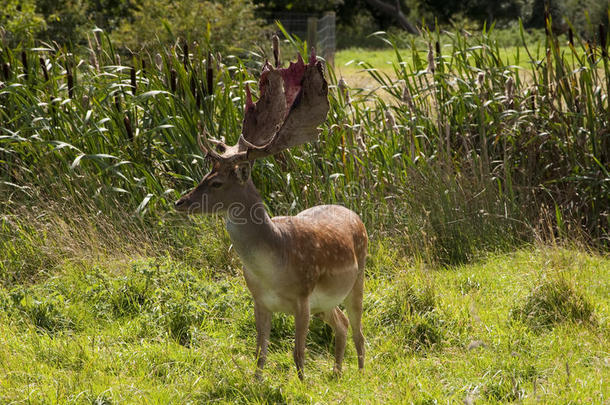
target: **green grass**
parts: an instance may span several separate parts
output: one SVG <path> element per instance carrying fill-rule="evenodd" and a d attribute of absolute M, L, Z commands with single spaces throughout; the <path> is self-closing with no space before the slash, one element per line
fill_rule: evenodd
<path fill-rule="evenodd" d="M 393 73 L 393 69 L 392 65 L 396 60 L 396 54 L 394 49 L 390 48 L 375 49 L 355 48 L 347 48 L 337 52 L 335 56 L 335 69 L 338 75 L 352 75 L 365 69 L 359 62 L 366 62 L 380 70 L 389 73 Z M 531 61 L 523 53 L 523 47 L 500 47 L 499 56 L 507 66 L 514 65 L 524 67 L 528 67 Z M 399 51 L 405 59 L 409 69 L 413 69 L 413 62 L 410 56 L 413 50 L 406 48 L 400 48 Z M 447 47 L 441 51 L 447 55 L 452 52 L 451 47 Z M 420 50 L 419 53 L 423 60 L 426 56 L 426 50 Z"/>
<path fill-rule="evenodd" d="M 388 239 L 372 241 L 366 282 L 364 328 L 367 341 L 367 359 L 365 372 L 357 371 L 354 346 L 349 341 L 344 374 L 338 379 L 332 378 L 332 336 L 328 327 L 314 319 L 309 333 L 305 383 L 298 380 L 292 361 L 293 319 L 276 314 L 274 318 L 269 360 L 262 383 L 254 380 L 254 351 L 255 331 L 251 300 L 236 259 L 225 244 L 211 256 L 200 250 L 211 262 L 205 263 L 163 255 L 118 256 L 103 252 L 93 257 L 73 252 L 32 282 L 5 283 L 0 292 L 0 403 L 198 403 L 221 402 L 244 403 L 414 402 L 418 403 L 463 401 L 468 398 L 490 402 L 606 402 L 610 394 L 610 355 L 606 345 L 610 335 L 610 259 L 569 249 L 545 247 L 523 249 L 510 254 L 489 256 L 478 263 L 451 267 L 433 267 L 405 258 Z M 549 285 L 578 295 L 592 310 L 586 320 L 568 314 L 539 329 L 514 313 L 528 309 L 532 295 Z M 205 235 L 201 246 L 225 240 L 210 221 L 185 227 Z M 552 299 L 551 295 L 538 301 L 539 306 Z"/>

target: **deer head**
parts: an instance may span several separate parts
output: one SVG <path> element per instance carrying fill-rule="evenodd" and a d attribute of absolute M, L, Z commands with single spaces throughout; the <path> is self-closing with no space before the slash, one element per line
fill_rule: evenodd
<path fill-rule="evenodd" d="M 194 189 L 174 203 L 177 210 L 195 213 L 219 213 L 227 210 L 231 205 L 245 201 L 248 193 L 253 189 L 250 179 L 251 162 L 296 146 L 313 141 L 317 138 L 319 131 L 317 127 L 325 120 L 329 108 L 327 83 L 324 77 L 322 64 L 312 52 L 309 63 L 305 64 L 300 54 L 296 63 L 290 63 L 289 68 L 275 68 L 267 62 L 264 66 L 259 81 L 259 100 L 253 104 L 250 88 L 246 86 L 246 103 L 241 135 L 235 145 L 230 146 L 218 140 L 210 139 L 205 131 L 198 136 L 199 145 L 205 157 L 212 162 L 212 169 Z"/>

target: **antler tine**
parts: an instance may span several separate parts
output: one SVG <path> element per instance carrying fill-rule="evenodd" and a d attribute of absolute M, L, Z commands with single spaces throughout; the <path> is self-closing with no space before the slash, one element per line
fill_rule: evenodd
<path fill-rule="evenodd" d="M 209 141 L 207 130 L 206 132 L 204 128 L 202 137 L 202 133 L 198 134 L 197 140 L 200 148 L 206 157 L 210 157 L 217 160 L 223 160 L 223 156 L 217 153 L 214 149 L 210 144 L 210 139 Z"/>
<path fill-rule="evenodd" d="M 205 156 L 221 162 L 230 163 L 236 161 L 243 161 L 248 160 L 248 151 L 239 150 L 239 147 L 235 146 L 230 147 L 223 142 L 218 140 L 209 138 L 207 133 L 204 129 L 202 134 L 200 133 L 197 138 L 199 146 Z M 218 153 L 211 144 L 222 147 L 224 153 Z"/>
<path fill-rule="evenodd" d="M 266 143 L 263 145 L 256 145 L 246 140 L 243 134 L 241 134 L 238 141 L 239 145 L 243 146 L 246 150 L 263 150 L 271 144 L 273 143 L 275 136 L 275 135 Z"/>

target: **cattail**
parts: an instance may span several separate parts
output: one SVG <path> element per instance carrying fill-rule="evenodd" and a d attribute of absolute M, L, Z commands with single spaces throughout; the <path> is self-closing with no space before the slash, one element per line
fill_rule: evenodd
<path fill-rule="evenodd" d="M 477 74 L 477 80 L 476 78 L 477 83 L 477 87 L 481 92 L 484 88 L 485 80 L 485 73 L 482 71 Z"/>
<path fill-rule="evenodd" d="M 91 51 L 89 61 L 90 65 L 94 66 L 95 70 L 97 71 L 101 70 L 99 68 L 99 63 L 96 56 L 95 52 Z"/>
<path fill-rule="evenodd" d="M 403 88 L 402 97 L 402 101 L 408 105 L 410 112 L 414 112 L 415 108 L 414 107 L 413 100 L 408 87 L 407 85 Z"/>
<path fill-rule="evenodd" d="M 436 57 L 440 60 L 441 56 L 441 51 L 440 42 L 438 41 L 436 41 L 435 44 Z"/>
<path fill-rule="evenodd" d="M 201 87 L 202 85 L 201 81 L 197 81 L 197 87 L 196 85 L 197 90 L 195 94 L 197 108 L 200 108 L 201 106 L 201 93 L 202 95 Z"/>
<path fill-rule="evenodd" d="M 279 38 L 277 35 L 273 35 L 272 39 L 273 53 L 275 65 L 276 68 L 279 68 L 281 66 L 280 59 L 280 55 Z"/>
<path fill-rule="evenodd" d="M 549 31 L 549 27 L 551 22 L 551 19 L 549 9 L 549 4 L 548 0 L 546 0 L 544 6 L 544 20 L 545 36 L 548 37 L 550 33 Z"/>
<path fill-rule="evenodd" d="M 96 45 L 96 50 L 99 52 L 101 49 L 101 34 L 102 30 L 101 29 L 98 29 L 94 30 L 94 37 Z"/>
<path fill-rule="evenodd" d="M 508 104 L 511 108 L 514 104 L 514 85 L 515 83 L 513 78 L 509 77 L 505 84 L 505 94 L 507 101 Z"/>
<path fill-rule="evenodd" d="M 184 41 L 183 46 L 183 64 L 185 71 L 188 70 L 189 54 L 188 42 Z"/>
<path fill-rule="evenodd" d="M 4 79 L 8 81 L 11 75 L 10 66 L 8 62 L 5 62 L 3 65 L 3 73 Z"/>
<path fill-rule="evenodd" d="M 206 72 L 207 88 L 206 86 L 207 94 L 209 95 L 213 94 L 213 72 L 212 57 L 211 53 L 208 53 L 207 64 L 206 68 Z"/>
<path fill-rule="evenodd" d="M 216 69 L 219 73 L 222 69 L 222 55 L 220 52 L 216 52 L 215 58 L 216 64 Z"/>
<path fill-rule="evenodd" d="M 66 65 L 67 79 L 68 90 L 69 98 L 73 98 L 73 94 L 74 80 L 73 75 L 68 65 Z"/>
<path fill-rule="evenodd" d="M 587 40 L 586 45 L 586 52 L 591 64 L 594 64 L 595 62 L 595 56 L 594 47 L 591 41 L 592 40 Z"/>
<path fill-rule="evenodd" d="M 196 98 L 197 92 L 197 91 L 196 70 L 194 68 L 191 75 L 190 84 L 190 89 L 193 96 L 194 97 Z"/>
<path fill-rule="evenodd" d="M 39 60 L 40 65 L 42 70 L 45 81 L 46 83 L 49 79 L 48 72 L 46 67 L 46 63 L 43 57 L 40 57 Z"/>
<path fill-rule="evenodd" d="M 132 141 L 133 139 L 133 133 L 131 123 L 129 117 L 126 115 L 125 115 L 123 120 L 124 124 L 127 134 L 129 140 Z"/>
<path fill-rule="evenodd" d="M 607 38 L 604 24 L 599 23 L 599 33 L 602 56 L 602 57 L 607 58 L 608 58 L 607 44 Z"/>
<path fill-rule="evenodd" d="M 392 110 L 386 109 L 388 110 L 385 110 L 386 123 L 388 128 L 395 129 L 396 127 L 396 123 L 395 118 L 391 111 Z"/>
<path fill-rule="evenodd" d="M 485 88 L 485 73 L 481 71 L 481 72 L 478 73 L 476 81 L 477 81 L 477 87 L 479 91 L 480 96 L 483 100 L 487 98 L 487 94 Z"/>
<path fill-rule="evenodd" d="M 536 98 L 537 92 L 535 88 L 534 87 L 530 100 L 530 108 L 534 113 L 536 116 Z"/>
<path fill-rule="evenodd" d="M 432 74 L 436 73 L 435 72 L 435 65 L 433 49 L 431 43 L 428 43 L 428 48 L 429 48 L 427 57 L 428 63 L 428 72 Z"/>
<path fill-rule="evenodd" d="M 88 110 L 89 108 L 89 98 L 87 95 L 83 95 L 81 99 L 81 104 L 84 110 Z"/>
<path fill-rule="evenodd" d="M 367 148 L 365 143 L 363 134 L 362 127 L 359 127 L 359 128 L 356 134 L 356 140 L 359 148 L 363 151 L 367 151 Z"/>
<path fill-rule="evenodd" d="M 120 95 L 115 95 L 114 100 L 115 107 L 118 113 L 122 111 L 121 108 Z"/>
<path fill-rule="evenodd" d="M 172 68 L 170 71 L 170 86 L 172 93 L 175 93 L 176 92 L 177 82 L 176 84 L 177 78 L 177 74 L 175 70 L 175 69 Z"/>
<path fill-rule="evenodd" d="M 96 71 L 99 71 L 99 65 L 96 52 L 92 45 L 91 40 L 89 34 L 87 34 L 87 38 L 89 47 L 90 57 L 90 64 L 94 66 Z M 95 35 L 94 38 L 96 38 Z"/>
<path fill-rule="evenodd" d="M 132 66 L 130 69 L 130 81 L 132 90 L 132 94 L 135 95 L 136 93 L 137 86 L 136 77 L 136 71 L 135 67 Z"/>
<path fill-rule="evenodd" d="M 351 100 L 348 88 L 348 84 L 347 83 L 344 79 L 345 78 L 341 77 L 338 83 L 338 87 L 342 95 L 342 96 L 346 103 L 351 105 Z"/>
<path fill-rule="evenodd" d="M 28 78 L 28 64 L 27 55 L 25 51 L 22 51 L 21 54 L 22 63 L 24 70 L 24 76 L 27 81 Z"/>
<path fill-rule="evenodd" d="M 157 53 L 154 58 L 155 64 L 158 70 L 161 71 L 162 71 L 163 65 L 163 60 L 162 56 L 158 53 Z"/>
<path fill-rule="evenodd" d="M 141 59 L 141 72 L 142 76 L 146 77 L 146 63 L 145 59 Z"/>
<path fill-rule="evenodd" d="M 574 43 L 573 32 L 572 28 L 570 27 L 568 31 L 568 37 L 569 43 L 571 47 L 574 47 Z"/>

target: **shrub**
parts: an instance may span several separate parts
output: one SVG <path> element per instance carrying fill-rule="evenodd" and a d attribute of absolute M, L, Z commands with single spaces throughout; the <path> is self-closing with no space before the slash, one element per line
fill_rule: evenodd
<path fill-rule="evenodd" d="M 368 313 L 378 312 L 373 315 L 374 322 L 381 327 L 390 329 L 405 347 L 415 351 L 423 351 L 441 346 L 444 342 L 446 330 L 450 323 L 446 319 L 448 315 L 437 306 L 437 298 L 431 285 L 418 286 L 407 282 L 403 277 L 395 282 L 388 294 L 384 296 L 382 300 L 376 302 L 374 308 L 364 310 Z"/>
<path fill-rule="evenodd" d="M 45 22 L 41 15 L 36 12 L 36 1 L 32 0 L 0 0 L 0 5 L 2 12 L 0 15 L 0 41 L 14 47 L 20 42 L 27 42 L 33 39 L 45 26 Z"/>
<path fill-rule="evenodd" d="M 116 42 L 122 44 L 135 51 L 145 49 L 149 51 L 163 49 L 172 44 L 179 38 L 188 42 L 196 41 L 223 53 L 239 52 L 244 53 L 252 48 L 256 42 L 262 42 L 265 32 L 264 23 L 254 16 L 255 7 L 250 0 L 244 1 L 232 0 L 220 2 L 216 1 L 188 1 L 184 0 L 168 2 L 161 0 L 143 0 L 129 20 L 124 20 L 122 26 L 112 34 Z"/>

